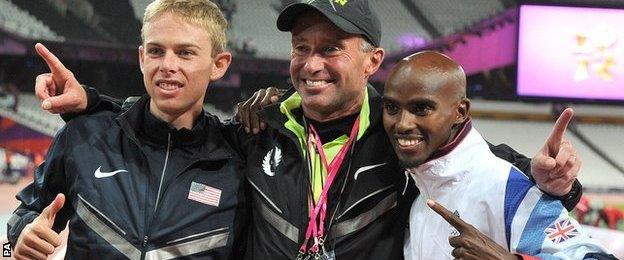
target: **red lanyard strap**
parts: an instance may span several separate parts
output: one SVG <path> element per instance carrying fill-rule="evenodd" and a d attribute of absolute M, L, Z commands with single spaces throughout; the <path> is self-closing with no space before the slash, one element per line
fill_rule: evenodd
<path fill-rule="evenodd" d="M 310 239 L 314 237 L 314 244 L 310 249 L 313 253 L 317 253 L 319 249 L 319 245 L 323 243 L 324 231 L 324 224 L 326 215 L 327 201 L 327 194 L 339 170 L 352 143 L 356 138 L 359 128 L 359 116 L 353 124 L 349 138 L 345 144 L 341 148 L 333 160 L 328 165 L 327 161 L 327 157 L 322 146 L 322 143 L 317 132 L 314 127 L 310 124 L 310 133 L 308 137 L 308 152 L 314 151 L 310 145 L 315 145 L 323 165 L 327 171 L 327 179 L 324 185 L 318 201 L 312 208 L 313 203 L 311 199 L 309 202 L 310 219 L 306 231 L 304 243 L 300 246 L 300 253 L 305 253 L 307 250 L 307 245 Z"/>

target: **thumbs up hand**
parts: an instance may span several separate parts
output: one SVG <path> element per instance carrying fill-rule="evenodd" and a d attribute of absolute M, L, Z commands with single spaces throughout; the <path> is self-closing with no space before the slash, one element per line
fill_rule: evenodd
<path fill-rule="evenodd" d="M 452 256 L 456 259 L 472 259 L 477 260 L 484 259 L 493 260 L 497 259 L 506 260 L 516 260 L 520 258 L 516 255 L 512 254 L 474 227 L 457 216 L 440 204 L 432 200 L 427 200 L 427 205 L 450 224 L 459 231 L 460 235 L 459 236 L 449 237 L 449 244 L 453 247 Z"/>
<path fill-rule="evenodd" d="M 43 210 L 40 215 L 29 224 L 25 226 L 20 235 L 15 246 L 14 257 L 17 259 L 47 259 L 47 256 L 53 253 L 56 247 L 60 246 L 61 242 L 61 236 L 52 229 L 53 225 L 57 214 L 63 206 L 65 202 L 65 196 L 62 194 L 58 194 L 52 203 L 45 208 Z"/>

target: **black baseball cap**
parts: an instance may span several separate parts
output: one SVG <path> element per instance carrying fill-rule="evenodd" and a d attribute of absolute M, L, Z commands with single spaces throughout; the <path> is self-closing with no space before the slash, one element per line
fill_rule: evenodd
<path fill-rule="evenodd" d="M 304 11 L 311 10 L 315 10 L 320 12 L 339 28 L 348 33 L 359 34 L 364 36 L 370 43 L 376 47 L 380 47 L 381 33 L 381 27 L 379 19 L 372 9 L 368 0 L 304 0 L 303 2 L 291 4 L 282 10 L 277 19 L 277 26 L 280 31 L 291 31 L 297 19 Z"/>

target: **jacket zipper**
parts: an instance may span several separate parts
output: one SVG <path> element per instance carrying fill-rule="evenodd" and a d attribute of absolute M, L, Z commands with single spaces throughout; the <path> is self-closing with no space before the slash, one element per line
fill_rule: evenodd
<path fill-rule="evenodd" d="M 149 222 L 149 217 L 147 217 L 151 214 L 145 214 L 144 219 L 145 226 L 144 227 L 144 233 L 143 239 L 141 242 L 141 258 L 139 259 L 145 259 L 146 252 L 146 248 L 148 240 L 147 231 L 148 233 L 148 227 L 147 223 Z M 147 188 L 146 188 L 144 204 L 146 207 L 146 211 L 149 199 L 149 180 L 146 184 Z"/>
<path fill-rule="evenodd" d="M 424 204 L 425 203 L 424 207 L 426 208 L 424 214 L 425 214 L 424 221 L 425 222 L 421 224 L 418 226 L 427 227 L 428 227 L 428 219 L 433 215 L 429 214 L 430 210 L 426 210 L 429 206 L 426 206 L 426 199 L 432 198 L 431 197 L 428 187 L 426 186 L 428 185 L 420 185 L 423 186 L 422 192 L 423 190 L 425 194 Z M 421 238 L 419 240 L 419 246 L 418 251 L 420 255 L 419 254 L 419 259 L 423 259 L 423 242 L 425 238 L 425 234 L 426 234 L 425 230 L 421 230 L 420 234 Z M 419 173 L 411 173 L 414 174 L 421 174 Z"/>
<path fill-rule="evenodd" d="M 154 211 L 155 213 L 159 205 L 159 200 L 164 178 L 164 177 L 167 167 L 168 160 L 170 152 L 171 144 L 171 133 L 168 133 L 167 147 L 164 165 L 163 168 L 161 175 L 158 191 Z"/>
<path fill-rule="evenodd" d="M 170 152 L 171 144 L 172 146 L 171 139 L 171 133 L 168 133 L 167 143 L 167 147 L 166 151 L 165 160 L 159 184 L 159 188 L 158 188 L 156 201 L 154 207 L 154 213 L 155 213 L 157 209 L 159 204 L 160 195 L 164 178 L 164 175 L 166 171 Z M 145 259 L 146 248 L 149 241 L 149 235 L 148 235 L 150 223 L 147 223 L 151 221 L 147 221 L 146 220 L 145 230 L 146 228 L 144 235 L 142 243 L 143 250 L 142 254 L 141 259 Z M 146 214 L 146 216 L 150 215 Z M 155 218 L 155 214 L 153 215 Z"/>
<path fill-rule="evenodd" d="M 306 146 L 306 142 L 301 143 L 299 139 L 294 133 L 282 126 L 278 128 L 278 132 L 289 138 L 291 142 L 293 142 L 297 148 L 300 161 L 303 163 L 301 170 L 305 176 L 301 182 L 302 187 L 303 186 L 301 190 L 306 191 L 300 193 L 300 199 L 303 203 L 300 206 L 301 212 L 305 212 L 305 214 L 299 214 L 298 223 L 297 227 L 301 230 L 305 230 L 309 221 L 308 196 L 310 181 L 310 170 L 306 161 L 306 154 L 304 154 L 308 152 L 303 150 L 308 148 L 300 146 L 302 145 Z M 300 232 L 297 244 L 301 243 L 305 236 L 305 232 Z"/>
<path fill-rule="evenodd" d="M 302 163 L 304 162 L 302 169 L 304 171 L 303 186 L 303 190 L 300 194 L 301 201 L 303 202 L 301 206 L 302 212 L 307 212 L 304 214 L 299 214 L 299 227 L 303 227 L 299 230 L 306 230 L 309 222 L 309 216 L 310 214 L 308 206 L 309 195 L 311 182 L 310 176 L 310 172 L 313 170 L 309 168 L 309 164 L 306 159 L 306 155 L 311 156 L 308 154 L 307 146 L 303 148 L 296 145 L 299 149 L 299 155 Z M 298 246 L 305 238 L 305 232 L 300 232 L 299 237 L 297 242 Z M 297 138 L 295 138 L 295 144 L 301 144 Z M 304 146 L 306 143 L 304 140 Z"/>

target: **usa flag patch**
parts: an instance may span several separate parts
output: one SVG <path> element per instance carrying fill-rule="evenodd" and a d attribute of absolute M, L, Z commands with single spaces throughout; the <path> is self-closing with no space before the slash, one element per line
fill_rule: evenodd
<path fill-rule="evenodd" d="M 192 182 L 189 190 L 188 199 L 199 202 L 204 204 L 213 206 L 218 207 L 222 190 L 210 186 L 195 182 Z"/>
<path fill-rule="evenodd" d="M 571 223 L 570 219 L 564 219 L 562 220 L 558 220 L 544 230 L 544 232 L 547 236 L 553 243 L 558 244 L 564 242 L 573 237 L 580 235 L 574 223 Z"/>

